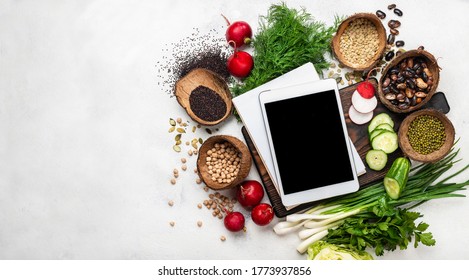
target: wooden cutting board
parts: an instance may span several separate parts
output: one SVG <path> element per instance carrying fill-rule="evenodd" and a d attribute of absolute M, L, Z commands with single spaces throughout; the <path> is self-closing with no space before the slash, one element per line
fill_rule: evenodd
<path fill-rule="evenodd" d="M 368 123 L 363 125 L 357 125 L 352 122 L 348 115 L 348 111 L 351 105 L 351 97 L 359 83 L 343 88 L 339 92 L 346 121 L 347 129 L 350 137 L 366 167 L 366 173 L 359 177 L 360 188 L 363 188 L 383 178 L 395 159 L 403 154 L 400 149 L 389 155 L 387 164 L 383 170 L 379 171 L 374 171 L 368 168 L 365 162 L 365 156 L 370 147 L 367 129 Z M 290 209 L 286 208 L 281 201 L 280 196 L 271 179 L 252 141 L 246 128 L 243 125 L 242 130 L 243 135 L 250 150 L 257 170 L 262 180 L 268 196 L 277 217 L 282 217 L 311 207 L 320 202 L 318 201 L 302 204 Z M 434 108 L 441 111 L 446 114 L 450 109 L 444 93 L 438 92 L 432 98 L 423 108 Z M 378 106 L 374 111 L 374 115 L 384 112 L 388 113 L 395 122 L 394 130 L 397 132 L 401 123 L 408 114 L 401 114 L 395 113 L 387 109 L 382 103 L 378 101 Z M 377 79 L 370 79 L 369 81 L 377 88 Z"/>

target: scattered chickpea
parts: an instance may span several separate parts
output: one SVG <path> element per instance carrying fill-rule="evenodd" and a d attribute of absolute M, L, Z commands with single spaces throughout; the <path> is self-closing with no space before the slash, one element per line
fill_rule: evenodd
<path fill-rule="evenodd" d="M 226 237 L 222 235 L 220 238 L 220 239 L 222 242 L 226 241 Z"/>
<path fill-rule="evenodd" d="M 182 170 L 185 171 L 187 170 L 187 167 L 184 163 L 181 167 Z"/>
<path fill-rule="evenodd" d="M 173 178 L 170 180 L 171 184 L 175 185 L 176 183 L 176 179 Z"/>
<path fill-rule="evenodd" d="M 180 124 L 182 122 L 182 118 L 178 117 L 176 121 L 178 121 L 176 122 Z"/>
<path fill-rule="evenodd" d="M 169 223 L 171 227 L 174 227 L 175 226 L 175 222 L 173 221 L 172 221 Z"/>
<path fill-rule="evenodd" d="M 187 161 L 186 158 L 181 158 L 181 162 L 184 163 L 188 162 Z"/>
<path fill-rule="evenodd" d="M 197 178 L 196 181 L 197 184 L 201 184 L 202 180 L 199 178 Z"/>
<path fill-rule="evenodd" d="M 202 204 L 199 203 L 197 206 L 200 210 L 202 208 Z"/>
<path fill-rule="evenodd" d="M 174 203 L 171 199 L 168 203 L 168 205 L 172 207 L 174 204 Z"/>
<path fill-rule="evenodd" d="M 202 227 L 203 223 L 202 221 L 198 221 L 197 224 L 198 227 Z"/>

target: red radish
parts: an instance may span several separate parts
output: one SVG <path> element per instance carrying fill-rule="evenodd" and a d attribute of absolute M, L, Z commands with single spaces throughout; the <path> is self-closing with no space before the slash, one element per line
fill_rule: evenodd
<path fill-rule="evenodd" d="M 274 212 L 272 206 L 266 203 L 262 203 L 253 208 L 251 212 L 251 216 L 254 223 L 260 226 L 264 226 L 269 224 L 273 219 L 274 215 Z"/>
<path fill-rule="evenodd" d="M 234 53 L 228 58 L 227 63 L 227 67 L 231 75 L 232 75 L 239 78 L 243 78 L 249 75 L 253 67 L 254 63 L 251 55 L 248 53 L 244 51 L 239 51 L 235 49 Z"/>
<path fill-rule="evenodd" d="M 226 39 L 230 45 L 236 49 L 242 47 L 243 45 L 247 45 L 250 44 L 252 36 L 252 30 L 250 26 L 247 22 L 243 21 L 238 21 L 231 23 L 229 21 L 224 15 L 222 15 L 225 20 L 226 20 L 228 27 L 226 33 Z"/>
<path fill-rule="evenodd" d="M 368 98 L 363 98 L 361 94 L 356 90 L 355 90 L 352 95 L 351 101 L 356 110 L 361 113 L 368 113 L 373 111 L 377 106 L 378 102 L 377 103 L 377 99 L 374 95 L 372 98 L 366 99 Z"/>
<path fill-rule="evenodd" d="M 369 99 L 375 96 L 375 89 L 373 85 L 369 82 L 368 81 L 364 81 L 357 86 L 357 90 L 363 98 Z"/>
<path fill-rule="evenodd" d="M 375 68 L 371 70 L 368 73 L 366 80 L 361 83 L 357 86 L 357 90 L 363 98 L 369 99 L 375 96 L 375 89 L 373 85 L 373 84 L 368 81 L 369 79 L 370 74 L 376 69 L 378 69 L 379 68 Z"/>
<path fill-rule="evenodd" d="M 226 228 L 230 231 L 235 232 L 241 231 L 241 230 L 245 229 L 245 219 L 242 213 L 238 212 L 228 212 L 224 219 L 224 224 Z"/>
<path fill-rule="evenodd" d="M 240 204 L 245 207 L 253 207 L 259 204 L 264 196 L 264 191 L 263 187 L 258 181 L 252 180 L 246 180 L 240 184 L 237 190 L 237 199 Z"/>
<path fill-rule="evenodd" d="M 373 115 L 373 111 L 366 113 L 361 113 L 357 111 L 353 105 L 351 105 L 348 113 L 350 118 L 352 122 L 358 125 L 364 124 L 368 122 L 372 119 Z"/>

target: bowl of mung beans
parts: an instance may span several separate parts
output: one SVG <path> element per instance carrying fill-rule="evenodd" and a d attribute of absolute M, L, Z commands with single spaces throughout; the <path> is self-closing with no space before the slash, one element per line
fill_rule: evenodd
<path fill-rule="evenodd" d="M 332 40 L 332 51 L 337 60 L 345 66 L 353 70 L 359 71 L 370 70 L 381 60 L 386 46 L 386 31 L 381 21 L 376 15 L 369 13 L 357 13 L 345 19 L 339 26 L 337 31 Z"/>
<path fill-rule="evenodd" d="M 407 116 L 403 121 L 400 126 L 398 134 L 399 140 L 399 145 L 403 153 L 412 160 L 425 163 L 438 161 L 447 155 L 451 149 L 454 143 L 455 133 L 454 127 L 446 115 L 439 111 L 434 109 L 423 109 L 414 112 Z"/>
<path fill-rule="evenodd" d="M 202 181 L 211 189 L 216 190 L 230 189 L 240 184 L 248 175 L 250 171 L 252 163 L 252 158 L 249 149 L 242 141 L 235 137 L 227 135 L 216 135 L 208 138 L 204 142 L 200 148 L 197 160 L 197 167 L 198 173 Z"/>
<path fill-rule="evenodd" d="M 394 58 L 384 69 L 378 84 L 378 96 L 381 102 L 390 110 L 396 113 L 409 113 L 417 110 L 423 107 L 432 97 L 436 91 L 439 81 L 439 73 L 440 69 L 434 56 L 430 53 L 421 49 L 407 51 Z"/>

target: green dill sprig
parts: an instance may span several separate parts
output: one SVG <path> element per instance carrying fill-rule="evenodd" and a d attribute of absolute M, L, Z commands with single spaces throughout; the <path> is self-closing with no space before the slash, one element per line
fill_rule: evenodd
<path fill-rule="evenodd" d="M 325 54 L 330 53 L 331 49 L 330 45 L 332 38 L 336 31 L 341 19 L 336 16 L 334 26 L 328 27 L 323 23 L 315 20 L 304 8 L 298 9 L 288 8 L 285 3 L 270 6 L 266 16 L 261 16 L 260 18 L 258 31 L 251 43 L 254 49 L 253 53 L 254 67 L 250 75 L 240 83 L 233 85 L 231 91 L 235 97 L 257 87 L 296 68 L 306 63 L 311 62 L 313 63 L 318 73 L 322 76 L 322 71 L 329 68 L 329 62 L 326 61 Z"/>

